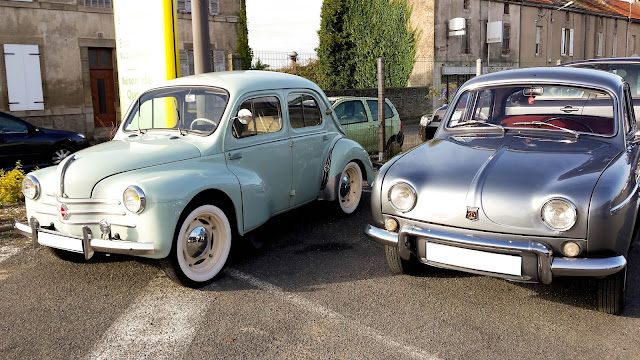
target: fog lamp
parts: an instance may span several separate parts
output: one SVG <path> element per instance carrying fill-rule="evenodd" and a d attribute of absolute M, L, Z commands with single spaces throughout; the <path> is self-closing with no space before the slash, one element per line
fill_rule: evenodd
<path fill-rule="evenodd" d="M 399 225 L 396 219 L 391 218 L 387 218 L 384 223 L 385 227 L 386 230 L 390 232 L 396 232 L 396 229 L 397 231 Z"/>
<path fill-rule="evenodd" d="M 569 257 L 573 257 L 577 256 L 580 252 L 580 248 L 577 243 L 570 241 L 566 241 L 562 246 L 561 250 L 564 255 Z"/>

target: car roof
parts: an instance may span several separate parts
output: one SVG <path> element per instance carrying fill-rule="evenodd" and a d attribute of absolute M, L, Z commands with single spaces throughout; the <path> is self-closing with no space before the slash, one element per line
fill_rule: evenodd
<path fill-rule="evenodd" d="M 376 97 L 367 97 L 349 96 L 335 96 L 331 97 L 328 97 L 329 100 L 333 102 L 335 101 L 342 100 L 372 100 L 376 101 L 379 99 Z M 385 97 L 386 102 L 387 101 L 391 101 L 389 99 Z"/>
<path fill-rule="evenodd" d="M 613 57 L 609 58 L 601 58 L 593 59 L 579 60 L 563 63 L 559 66 L 568 66 L 588 64 L 597 64 L 620 63 L 635 63 L 640 64 L 640 57 Z"/>
<path fill-rule="evenodd" d="M 494 86 L 504 84 L 503 85 L 528 83 L 531 84 L 542 83 L 564 85 L 573 85 L 583 87 L 595 87 L 608 89 L 614 92 L 619 90 L 624 81 L 620 76 L 607 72 L 599 70 L 565 67 L 536 67 L 532 68 L 527 68 L 507 70 L 487 74 L 475 77 L 465 82 L 462 88 L 467 88 L 480 87 L 488 85 Z"/>
<path fill-rule="evenodd" d="M 241 93 L 269 89 L 294 88 L 305 88 L 312 89 L 322 94 L 322 90 L 313 82 L 304 78 L 294 75 L 271 71 L 245 70 L 243 71 L 235 71 L 215 72 L 186 76 L 166 81 L 153 87 L 160 87 L 176 85 L 201 86 L 214 86 L 222 88 L 232 93 Z"/>

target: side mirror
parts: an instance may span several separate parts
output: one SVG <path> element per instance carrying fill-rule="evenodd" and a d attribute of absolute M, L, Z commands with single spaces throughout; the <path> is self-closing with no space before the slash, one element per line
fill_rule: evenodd
<path fill-rule="evenodd" d="M 244 125 L 247 125 L 252 119 L 252 114 L 250 110 L 246 109 L 240 109 L 237 116 L 238 120 Z"/>

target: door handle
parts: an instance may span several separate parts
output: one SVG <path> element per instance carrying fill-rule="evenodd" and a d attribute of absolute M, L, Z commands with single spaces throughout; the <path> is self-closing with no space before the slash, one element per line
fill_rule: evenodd
<path fill-rule="evenodd" d="M 229 153 L 228 156 L 228 160 L 237 160 L 242 158 L 242 154 L 240 153 L 235 153 L 233 154 Z"/>
<path fill-rule="evenodd" d="M 575 111 L 579 111 L 579 108 L 574 107 L 570 106 L 566 106 L 560 109 L 560 110 L 566 113 L 575 112 Z"/>

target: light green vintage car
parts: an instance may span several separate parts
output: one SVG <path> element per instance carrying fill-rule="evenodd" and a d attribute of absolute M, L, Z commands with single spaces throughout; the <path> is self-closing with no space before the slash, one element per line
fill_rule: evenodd
<path fill-rule="evenodd" d="M 374 97 L 330 97 L 329 100 L 331 102 L 337 117 L 348 138 L 360 143 L 369 153 L 375 153 L 379 151 L 378 99 Z M 393 146 L 397 146 L 400 151 L 404 140 L 404 134 L 402 130 L 402 124 L 398 113 L 395 107 L 389 99 L 385 99 L 385 151 L 387 151 Z"/>
<path fill-rule="evenodd" d="M 211 281 L 225 265 L 232 243 L 232 234 L 245 235 L 267 221 L 270 217 L 318 199 L 337 201 L 336 210 L 351 214 L 359 205 L 364 181 L 372 184 L 374 176 L 367 152 L 358 144 L 346 138 L 328 100 L 317 85 L 300 77 L 274 72 L 240 71 L 203 74 L 168 81 L 141 94 L 124 116 L 124 120 L 113 140 L 75 153 L 57 166 L 39 170 L 26 176 L 23 185 L 29 224 L 16 223 L 15 227 L 33 240 L 33 244 L 48 246 L 59 256 L 65 258 L 72 252 L 83 254 L 88 261 L 95 252 L 128 254 L 168 260 L 167 274 L 187 286 L 201 286 Z"/>

